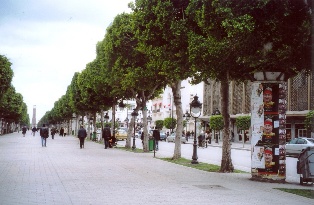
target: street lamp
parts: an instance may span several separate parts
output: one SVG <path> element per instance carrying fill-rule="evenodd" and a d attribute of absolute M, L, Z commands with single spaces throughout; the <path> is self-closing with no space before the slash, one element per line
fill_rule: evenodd
<path fill-rule="evenodd" d="M 133 111 L 131 114 L 132 118 L 133 116 L 134 122 L 134 128 L 133 143 L 132 150 L 136 149 L 135 140 L 135 122 L 136 118 L 138 115 L 138 114 L 134 108 Z"/>
<path fill-rule="evenodd" d="M 198 100 L 198 96 L 196 95 L 195 94 L 194 99 L 190 104 L 190 112 L 191 116 L 195 119 L 195 126 L 194 137 L 193 150 L 193 154 L 191 163 L 194 164 L 198 164 L 197 158 L 198 160 L 197 151 L 197 147 L 196 132 L 196 128 L 197 118 L 201 115 L 202 103 Z"/>
<path fill-rule="evenodd" d="M 217 107 L 214 112 L 213 111 L 212 115 L 221 115 L 220 111 L 219 111 Z M 218 134 L 216 137 L 216 133 L 214 129 L 215 144 L 216 143 L 218 143 Z"/>

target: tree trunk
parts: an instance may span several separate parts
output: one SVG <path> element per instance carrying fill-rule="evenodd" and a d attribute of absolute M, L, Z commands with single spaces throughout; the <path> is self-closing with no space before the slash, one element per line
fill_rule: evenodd
<path fill-rule="evenodd" d="M 144 110 L 142 111 L 143 117 L 143 121 L 144 125 L 143 129 L 144 133 L 144 146 L 143 151 L 145 152 L 149 152 L 148 142 L 149 138 L 147 126 L 147 110 L 142 109 Z M 144 108 L 144 106 L 142 107 Z M 145 103 L 146 105 L 146 102 Z"/>
<path fill-rule="evenodd" d="M 134 125 L 135 121 L 133 115 L 131 118 L 130 124 L 129 122 L 128 129 L 126 143 L 125 147 L 127 148 L 131 148 L 132 144 L 131 146 L 132 142 L 131 144 L 132 141 L 132 138 L 134 134 L 134 127 L 135 123 Z"/>
<path fill-rule="evenodd" d="M 229 128 L 230 116 L 228 111 L 229 101 L 229 86 L 228 73 L 227 75 L 227 79 L 222 81 L 221 82 L 221 102 L 222 108 L 221 106 L 222 111 L 222 115 L 224 122 L 223 136 L 222 157 L 221 163 L 220 172 L 233 172 L 234 168 L 232 163 L 231 154 L 231 142 L 229 132 Z"/>
<path fill-rule="evenodd" d="M 90 139 L 91 133 L 91 125 L 89 120 L 90 120 L 91 115 L 92 114 L 88 113 L 87 118 L 88 129 L 87 136 L 88 134 L 87 138 Z"/>
<path fill-rule="evenodd" d="M 175 141 L 175 147 L 174 152 L 173 159 L 176 159 L 181 158 L 181 140 L 183 128 L 183 115 L 181 97 L 181 80 L 180 80 L 176 82 L 175 82 L 170 85 L 172 90 L 173 95 L 174 103 L 176 107 L 177 125 Z"/>
<path fill-rule="evenodd" d="M 116 115 L 115 108 L 116 110 L 115 103 L 113 103 L 112 108 L 112 118 L 111 123 L 112 121 L 111 126 L 111 133 L 113 137 L 116 137 L 115 128 L 115 124 L 116 118 L 115 113 Z"/>
<path fill-rule="evenodd" d="M 104 112 L 102 109 L 100 113 L 101 117 L 100 121 L 101 123 L 101 127 L 100 138 L 100 142 L 102 142 L 102 134 L 104 127 Z"/>
<path fill-rule="evenodd" d="M 133 117 L 132 116 L 131 122 L 129 125 L 127 133 L 127 137 L 125 147 L 129 149 L 130 147 L 131 149 L 131 144 L 134 133 L 134 123 L 133 125 L 132 123 L 132 119 L 134 121 Z M 130 126 L 132 124 L 132 127 L 131 129 Z"/>
<path fill-rule="evenodd" d="M 97 138 L 97 132 L 96 119 L 96 113 L 97 112 L 93 113 L 93 135 L 95 131 L 95 141 Z"/>

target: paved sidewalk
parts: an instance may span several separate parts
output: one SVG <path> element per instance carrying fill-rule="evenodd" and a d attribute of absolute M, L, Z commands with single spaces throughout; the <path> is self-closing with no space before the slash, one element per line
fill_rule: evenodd
<path fill-rule="evenodd" d="M 72 136 L 62 137 L 56 136 L 54 140 L 48 137 L 47 146 L 42 148 L 38 132 L 34 138 L 28 131 L 26 137 L 22 137 L 21 133 L 16 133 L 0 136 L 0 205 L 23 204 L 112 204 L 122 205 L 127 204 L 146 205 L 165 204 L 174 205 L 187 204 L 191 205 L 202 204 L 234 204 L 249 205 L 256 204 L 289 205 L 302 204 L 307 205 L 312 204 L 313 200 L 280 191 L 272 188 L 280 188 L 313 189 L 313 186 L 302 186 L 295 184 L 282 184 L 255 182 L 250 180 L 250 174 L 241 174 L 231 173 L 227 174 L 206 172 L 166 162 L 152 157 L 152 153 L 134 153 L 116 149 L 104 149 L 103 145 L 90 141 L 86 141 L 84 150 L 79 148 L 78 139 Z"/>
<path fill-rule="evenodd" d="M 247 150 L 250 150 L 251 148 L 251 144 L 248 142 L 244 143 L 244 144 L 240 142 L 231 142 L 231 149 Z M 208 146 L 217 147 L 222 147 L 222 142 L 217 143 L 213 142 L 210 144 L 208 144 Z"/>

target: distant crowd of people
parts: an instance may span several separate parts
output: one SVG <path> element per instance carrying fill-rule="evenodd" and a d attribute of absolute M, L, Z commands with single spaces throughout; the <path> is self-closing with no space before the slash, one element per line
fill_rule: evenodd
<path fill-rule="evenodd" d="M 59 131 L 56 127 L 52 126 L 50 130 L 50 134 L 49 133 L 49 128 L 44 124 L 39 128 L 34 127 L 31 129 L 33 137 L 34 135 L 35 137 L 35 133 L 39 131 L 41 139 L 42 144 L 42 148 L 47 146 L 47 137 L 48 139 L 51 134 L 52 139 L 54 139 L 54 137 L 58 132 L 60 137 L 65 137 L 68 133 L 68 129 L 63 127 L 61 127 Z M 112 136 L 111 131 L 109 125 L 106 125 L 102 133 L 102 137 L 104 140 L 105 149 L 110 148 L 116 146 L 116 141 L 115 137 Z M 85 128 L 81 125 L 79 130 L 77 136 L 79 140 L 81 149 L 84 148 L 84 143 L 87 136 L 87 132 Z M 21 130 L 22 130 L 22 134 L 24 138 L 28 129 L 29 130 L 30 129 L 25 126 L 23 126 Z"/>
<path fill-rule="evenodd" d="M 112 134 L 111 130 L 108 124 L 106 124 L 102 132 L 101 136 L 104 142 L 104 149 L 112 148 L 116 146 L 116 138 Z M 39 128 L 34 127 L 31 129 L 33 137 L 38 130 L 42 140 L 42 146 L 46 148 L 47 140 L 49 136 L 49 129 L 44 123 L 43 126 Z M 203 147 L 207 146 L 207 144 L 211 144 L 212 138 L 212 134 L 209 130 L 205 132 L 203 131 L 197 136 L 198 146 Z M 64 137 L 68 134 L 68 128 L 62 126 L 59 131 L 56 127 L 52 126 L 50 130 L 50 134 L 53 140 L 56 134 L 59 134 L 59 136 Z M 78 137 L 80 144 L 80 149 L 84 148 L 84 143 L 87 136 L 87 132 L 85 128 L 81 125 L 78 131 L 77 137 Z M 156 129 L 149 135 L 153 140 L 154 138 L 155 150 L 159 149 L 158 145 L 160 140 L 160 131 Z M 182 131 L 182 137 L 188 141 L 189 139 L 194 137 L 194 131 Z M 22 132 L 24 138 L 28 129 L 26 126 L 22 126 Z M 144 138 L 144 132 L 141 132 L 141 139 L 143 144 Z M 232 137 L 232 141 L 234 138 L 234 132 L 231 133 Z M 170 133 L 167 131 L 166 136 L 168 137 Z"/>
<path fill-rule="evenodd" d="M 34 127 L 31 129 L 32 133 L 31 133 L 34 137 L 35 135 L 35 133 L 39 131 L 41 138 L 42 143 L 42 147 L 46 147 L 46 140 L 49 136 L 49 129 L 44 123 L 43 126 L 39 128 Z M 68 134 L 68 129 L 66 128 L 61 127 L 59 132 L 59 130 L 56 127 L 52 126 L 50 130 L 50 134 L 52 137 L 53 140 L 54 138 L 54 137 L 58 132 L 59 134 L 59 136 L 64 137 Z M 21 129 L 23 137 L 25 137 L 26 133 L 29 129 L 28 127 L 24 126 Z M 18 131 L 19 133 L 19 130 Z"/>

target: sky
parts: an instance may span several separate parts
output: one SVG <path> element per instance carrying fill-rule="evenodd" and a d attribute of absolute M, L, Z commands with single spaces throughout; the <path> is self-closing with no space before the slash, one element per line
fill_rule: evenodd
<path fill-rule="evenodd" d="M 45 113 L 53 108 L 55 102 L 65 94 L 75 72 L 80 72 L 85 69 L 86 65 L 95 59 L 96 55 L 96 46 L 97 42 L 103 40 L 107 28 L 117 15 L 126 12 L 131 12 L 127 4 L 133 0 L 0 0 L 0 54 L 6 56 L 12 64 L 11 67 L 14 73 L 12 84 L 15 88 L 17 92 L 22 94 L 24 102 L 27 104 L 30 120 L 32 120 L 33 111 L 33 107 L 36 106 L 36 119 L 37 123 L 43 117 Z"/>

